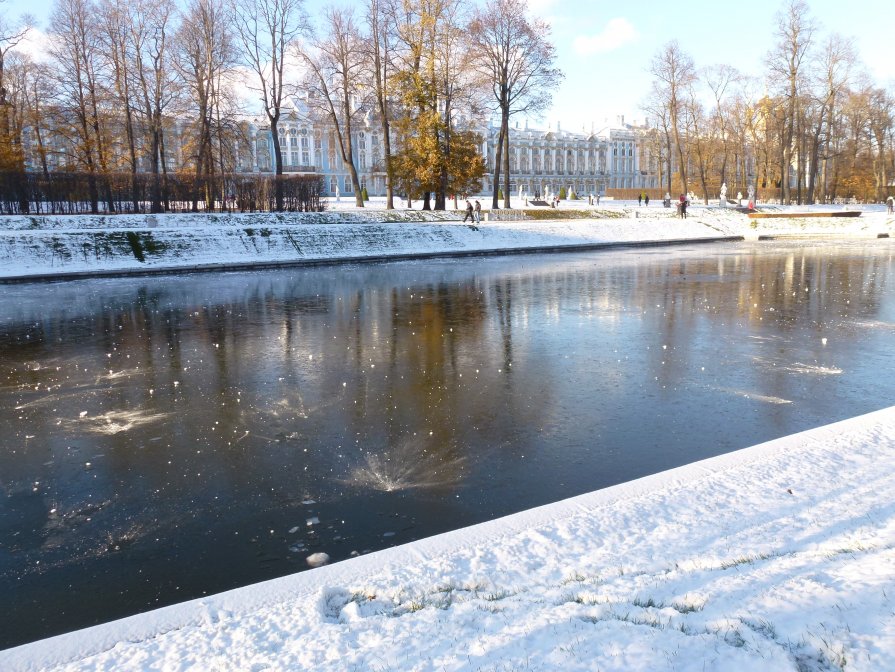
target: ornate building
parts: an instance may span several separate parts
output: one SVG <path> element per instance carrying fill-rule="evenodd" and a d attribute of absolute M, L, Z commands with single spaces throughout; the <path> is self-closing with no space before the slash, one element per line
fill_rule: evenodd
<path fill-rule="evenodd" d="M 571 132 L 562 130 L 558 122 L 556 130 L 542 130 L 515 126 L 510 129 L 510 193 L 522 192 L 530 194 L 558 193 L 562 187 L 581 196 L 592 194 L 605 194 L 608 189 L 634 189 L 659 187 L 656 162 L 650 158 L 644 138 L 648 128 L 623 123 L 625 118 L 620 117 L 615 125 L 607 125 L 598 131 L 584 132 Z M 491 123 L 484 134 L 483 153 L 489 173 L 483 185 L 484 192 L 491 193 L 496 147 L 500 128 Z"/>
<path fill-rule="evenodd" d="M 608 189 L 633 189 L 659 186 L 655 162 L 648 159 L 647 128 L 626 124 L 620 117 L 615 125 L 608 125 L 598 131 L 576 133 L 563 130 L 541 130 L 517 125 L 510 130 L 510 193 L 559 193 L 559 189 L 574 190 L 578 195 L 605 194 Z M 353 195 L 349 173 L 341 158 L 334 129 L 311 116 L 304 101 L 292 98 L 283 111 L 278 127 L 284 174 L 321 175 L 325 195 Z M 240 122 L 229 130 L 229 146 L 220 152 L 226 172 L 272 173 L 274 168 L 272 136 L 266 120 L 253 119 Z M 352 137 L 353 151 L 361 186 L 366 188 L 369 195 L 384 195 L 386 183 L 381 128 L 368 116 L 355 125 Z M 71 162 L 75 154 L 71 140 L 61 133 L 46 132 L 41 152 L 37 152 L 31 138 L 26 134 L 27 162 L 29 170 L 41 170 L 45 163 L 48 170 L 78 170 Z M 190 134 L 184 121 L 175 118 L 168 123 L 165 133 L 165 166 L 168 171 L 190 170 L 193 162 Z M 481 151 L 487 165 L 482 187 L 482 194 L 492 193 L 495 150 L 499 127 L 490 121 L 480 132 L 482 139 Z M 123 143 L 109 142 L 115 151 L 110 164 L 124 171 L 127 166 Z M 145 156 L 139 161 L 139 171 L 149 171 L 149 163 Z M 137 154 L 145 154 L 138 141 Z"/>

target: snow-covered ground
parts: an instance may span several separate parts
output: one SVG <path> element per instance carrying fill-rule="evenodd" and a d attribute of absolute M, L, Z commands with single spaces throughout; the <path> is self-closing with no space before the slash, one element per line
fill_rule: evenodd
<path fill-rule="evenodd" d="M 178 605 L 0 653 L 0 670 L 130 671 L 135 670 L 471 670 L 766 671 L 895 670 L 895 440 L 895 407 L 518 514 L 310 571 Z"/>
<path fill-rule="evenodd" d="M 463 211 L 423 212 L 417 209 L 385 211 L 380 200 L 360 210 L 342 200 L 323 213 L 298 213 L 78 216 L 21 216 L 0 218 L 0 278 L 66 277 L 79 274 L 207 269 L 361 259 L 582 247 L 632 243 L 752 237 L 763 235 L 889 235 L 895 221 L 879 206 L 866 206 L 859 218 L 808 218 L 752 220 L 730 208 L 692 206 L 688 220 L 676 218 L 673 210 L 654 204 L 648 208 L 625 202 L 605 202 L 598 208 L 589 208 L 585 202 L 563 202 L 558 211 L 547 208 L 522 207 L 511 212 L 500 211 L 477 226 L 462 222 Z M 587 218 L 559 218 L 575 213 L 593 215 Z M 814 209 L 844 209 L 840 206 Z M 808 208 L 791 209 L 804 213 Z"/>
<path fill-rule="evenodd" d="M 476 670 L 763 671 L 895 670 L 895 427 L 895 407 L 494 521 L 339 563 L 0 652 L 0 670 L 217 670 Z M 602 219 L 482 223 L 476 230 L 456 222 L 383 223 L 370 214 L 358 221 L 339 203 L 327 223 L 277 223 L 256 215 L 251 227 L 279 227 L 295 236 L 298 229 L 330 257 L 405 254 L 733 236 L 825 234 L 875 236 L 892 232 L 893 220 L 879 207 L 870 207 L 857 219 L 749 220 L 735 212 L 695 207 L 686 222 L 671 218 L 661 207 L 639 210 L 629 204 L 609 204 Z M 179 231 L 202 246 L 224 236 L 215 262 L 187 255 L 185 263 L 237 263 L 270 258 L 246 247 L 243 234 L 225 238 L 225 229 L 244 229 L 250 224 L 174 218 L 156 224 L 152 231 Z M 19 243 L 24 237 L 92 232 L 86 220 L 31 223 L 27 229 L 2 219 L 0 277 L 34 274 L 34 260 Z M 90 271 L 117 269 L 98 257 L 64 267 Z M 126 218 L 114 218 L 126 230 Z"/>

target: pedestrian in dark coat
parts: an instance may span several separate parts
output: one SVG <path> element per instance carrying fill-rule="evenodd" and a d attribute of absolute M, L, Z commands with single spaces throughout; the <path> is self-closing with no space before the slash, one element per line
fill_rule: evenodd
<path fill-rule="evenodd" d="M 473 206 L 469 200 L 466 201 L 465 215 L 463 220 L 464 224 L 467 220 L 474 222 L 474 213 Z"/>
<path fill-rule="evenodd" d="M 679 201 L 679 209 L 681 218 L 687 218 L 687 207 L 689 203 L 687 199 L 684 194 L 680 194 Z"/>

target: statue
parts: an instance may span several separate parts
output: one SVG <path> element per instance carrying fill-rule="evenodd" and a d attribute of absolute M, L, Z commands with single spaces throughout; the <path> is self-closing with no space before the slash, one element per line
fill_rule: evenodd
<path fill-rule="evenodd" d="M 726 207 L 727 203 L 726 199 L 726 195 L 727 191 L 726 182 L 722 184 L 720 191 L 720 203 L 722 207 Z"/>
<path fill-rule="evenodd" d="M 336 185 L 335 192 L 336 201 L 337 203 L 340 202 L 340 191 L 338 185 Z"/>

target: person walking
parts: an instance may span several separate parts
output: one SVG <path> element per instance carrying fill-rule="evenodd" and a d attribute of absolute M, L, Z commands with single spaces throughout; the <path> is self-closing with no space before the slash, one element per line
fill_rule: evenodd
<path fill-rule="evenodd" d="M 642 192 L 639 194 L 638 195 L 638 206 L 642 206 L 643 195 Z"/>
<path fill-rule="evenodd" d="M 481 220 L 481 205 L 479 201 L 475 199 L 474 214 L 474 221 L 479 224 Z"/>
<path fill-rule="evenodd" d="M 644 197 L 644 203 L 646 207 L 648 207 L 650 200 L 650 199 L 648 194 L 645 194 Z"/>
<path fill-rule="evenodd" d="M 887 212 L 892 215 L 895 210 L 895 197 L 890 195 L 887 199 L 886 204 L 887 202 Z"/>
<path fill-rule="evenodd" d="M 468 220 L 474 222 L 474 212 L 472 203 L 468 200 L 466 200 L 465 217 L 464 215 L 463 224 Z"/>
<path fill-rule="evenodd" d="M 681 192 L 679 199 L 679 212 L 681 218 L 687 218 L 687 214 L 686 209 L 687 211 L 688 200 L 685 195 Z"/>

